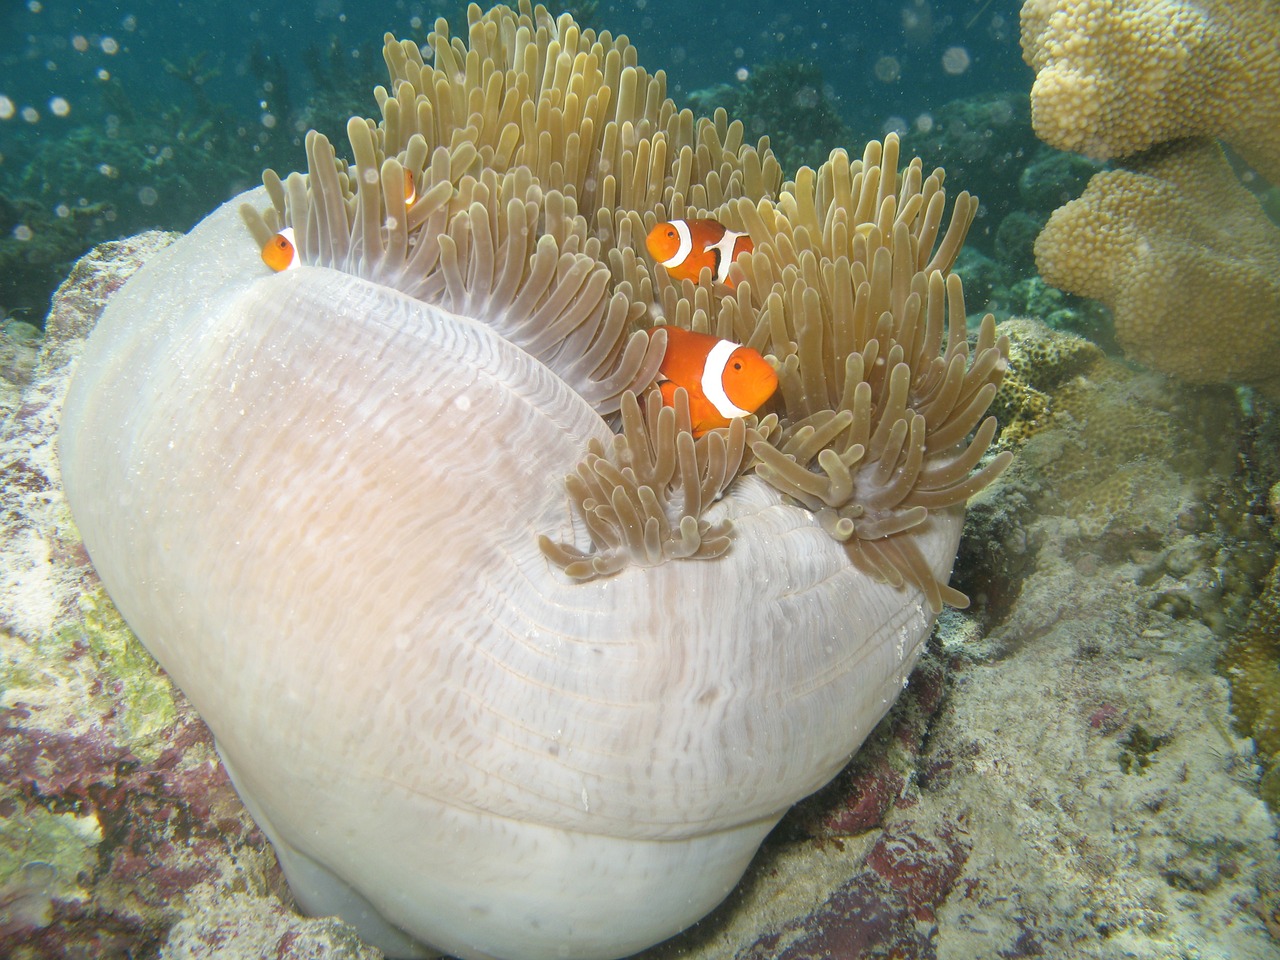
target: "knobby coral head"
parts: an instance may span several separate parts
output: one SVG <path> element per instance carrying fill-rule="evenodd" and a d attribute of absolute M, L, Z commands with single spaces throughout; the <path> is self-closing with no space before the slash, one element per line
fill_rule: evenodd
<path fill-rule="evenodd" d="M 123 615 L 209 722 L 239 792 L 274 844 L 303 907 L 343 914 L 392 956 L 419 956 L 428 946 L 466 957 L 620 957 L 667 937 L 705 914 L 733 887 L 763 836 L 789 806 L 836 774 L 897 695 L 942 604 L 966 602 L 948 583 L 965 501 L 1008 463 L 986 455 L 996 424 L 984 416 L 1006 364 L 990 315 L 968 342 L 961 280 L 949 273 L 977 206 L 961 192 L 947 222 L 943 172 L 900 161 L 896 137 L 784 177 L 766 142 L 745 145 L 741 123 L 679 111 L 627 41 L 527 6 L 470 11 L 465 43 L 439 21 L 425 49 L 386 37 L 389 85 L 375 91 L 382 118 L 348 123 L 349 160 L 318 132 L 306 136 L 307 173 L 265 174 L 263 191 L 213 215 L 113 299 L 87 348 L 65 409 L 61 445 L 68 496 L 92 557 Z M 683 388 L 666 405 L 657 384 L 671 326 L 721 337 L 762 353 L 777 373 L 778 391 L 757 413 L 695 436 Z M 724 282 L 676 280 L 644 252 L 655 223 L 707 218 L 750 236 Z M 257 254 L 284 234 L 300 267 L 272 274 Z"/>

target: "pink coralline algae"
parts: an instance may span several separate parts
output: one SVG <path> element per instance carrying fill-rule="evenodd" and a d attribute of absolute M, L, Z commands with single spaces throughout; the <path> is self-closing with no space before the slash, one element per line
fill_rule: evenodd
<path fill-rule="evenodd" d="M 908 819 L 892 823 L 874 844 L 861 870 L 839 886 L 816 911 L 760 938 L 741 960 L 825 960 L 829 958 L 893 957 L 902 960 L 929 960 L 936 956 L 934 912 L 948 896 L 960 876 L 971 846 L 959 824 L 924 828 Z"/>

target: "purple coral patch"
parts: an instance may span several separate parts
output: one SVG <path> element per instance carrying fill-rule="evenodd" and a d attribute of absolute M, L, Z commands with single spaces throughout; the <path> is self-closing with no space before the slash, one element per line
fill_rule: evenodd
<path fill-rule="evenodd" d="M 760 938 L 740 956 L 740 960 L 817 960 L 823 958 L 892 957 L 902 960 L 930 960 L 935 956 L 936 912 L 958 882 L 971 847 L 960 824 L 946 822 L 938 829 L 927 829 L 909 820 L 894 822 L 877 841 L 865 860 L 865 867 L 835 890 L 819 908 Z"/>
<path fill-rule="evenodd" d="M 810 915 L 789 925 L 785 931 L 760 938 L 739 960 L 829 960 L 833 958 L 892 957 L 902 960 L 929 960 L 937 955 L 928 931 L 922 932 L 902 908 L 892 889 L 872 871 L 863 871 L 841 885 L 824 904 Z"/>
<path fill-rule="evenodd" d="M 886 882 L 901 898 L 906 908 L 917 921 L 933 921 L 937 907 L 943 902 L 959 877 L 971 846 L 958 824 L 944 824 L 933 832 L 918 832 L 915 824 L 909 821 L 901 821 L 892 825 L 879 839 L 868 855 L 866 865 Z"/>
<path fill-rule="evenodd" d="M 207 730 L 198 723 L 179 723 L 170 729 L 170 744 L 154 762 L 144 763 L 99 726 L 89 725 L 74 733 L 51 733 L 32 725 L 32 710 L 0 710 L 0 738 L 6 746 L 0 757 L 0 779 L 12 788 L 6 819 L 38 809 L 53 813 L 95 817 L 102 836 L 96 847 L 96 862 L 88 876 L 63 878 L 91 891 L 85 902 L 54 901 L 50 922 L 12 922 L 0 929 L 0 955 L 9 956 L 18 945 L 47 941 L 48 950 L 39 956 L 61 957 L 57 943 L 113 942 L 117 938 L 136 944 L 161 936 L 178 897 L 198 883 L 218 877 L 219 865 L 246 846 L 261 850 L 267 842 L 244 815 L 222 767 L 209 761 L 192 763 L 191 757 L 213 756 Z"/>

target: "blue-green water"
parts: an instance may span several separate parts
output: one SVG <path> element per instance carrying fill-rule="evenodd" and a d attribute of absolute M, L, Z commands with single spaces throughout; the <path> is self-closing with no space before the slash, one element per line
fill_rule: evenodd
<path fill-rule="evenodd" d="M 256 183 L 262 166 L 295 169 L 302 165 L 301 136 L 312 126 L 339 137 L 345 116 L 376 114 L 371 87 L 385 79 L 380 51 L 384 31 L 423 42 L 439 17 L 447 17 L 456 36 L 465 26 L 465 4 L 424 2 L 263 4 L 240 0 L 219 3 L 8 0 L 0 14 L 0 311 L 39 323 L 51 292 L 77 256 L 98 242 L 155 227 L 185 231 L 220 202 Z M 1011 117 L 1025 101 L 1031 75 L 1019 56 L 1016 4 L 970 0 L 843 3 L 689 4 L 673 0 L 569 6 L 583 25 L 629 35 L 647 69 L 667 71 L 671 96 L 703 113 L 751 92 L 748 135 L 772 134 L 779 149 L 778 122 L 817 117 L 797 131 L 792 160 L 816 163 L 835 144 L 859 153 L 864 142 L 891 129 L 922 134 L 919 150 L 928 162 L 957 162 L 935 138 L 938 112 L 954 99 L 1006 95 Z M 979 247 L 991 244 L 1009 185 L 975 170 L 964 184 L 989 203 L 970 237 Z M 1011 158 L 1022 149 L 1015 139 L 983 150 L 980 166 L 1001 149 Z"/>

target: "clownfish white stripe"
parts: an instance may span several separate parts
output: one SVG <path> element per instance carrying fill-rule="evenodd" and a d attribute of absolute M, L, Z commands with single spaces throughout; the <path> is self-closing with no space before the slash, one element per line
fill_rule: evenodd
<path fill-rule="evenodd" d="M 692 250 L 692 238 L 688 224 L 683 220 L 676 220 L 671 222 L 679 237 L 679 246 L 675 254 L 667 260 L 663 261 L 661 265 L 667 268 L 672 268 L 680 265 L 688 257 Z"/>
<path fill-rule="evenodd" d="M 724 418 L 744 417 L 749 416 L 752 411 L 741 409 L 731 401 L 724 389 L 723 380 L 726 364 L 733 353 L 740 345 L 722 338 L 713 346 L 706 358 L 701 380 L 703 395 Z"/>
<path fill-rule="evenodd" d="M 723 284 L 727 279 L 729 268 L 734 259 L 734 249 L 738 239 L 745 234 L 732 231 L 726 229 L 721 239 L 709 248 L 716 251 L 716 266 L 714 279 Z"/>

